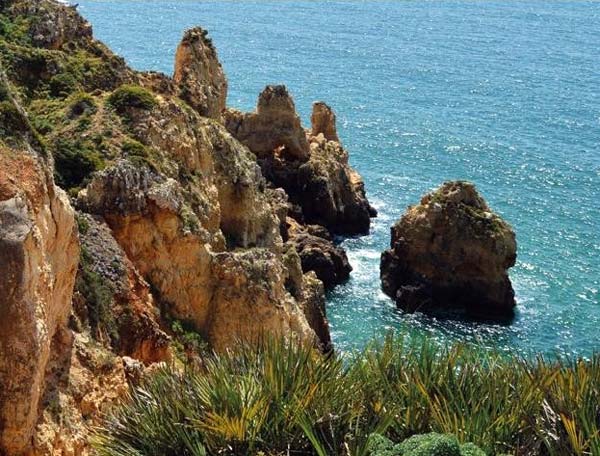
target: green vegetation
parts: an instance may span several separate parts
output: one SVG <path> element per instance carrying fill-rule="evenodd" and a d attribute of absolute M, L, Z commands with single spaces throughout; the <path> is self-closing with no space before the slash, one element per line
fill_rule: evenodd
<path fill-rule="evenodd" d="M 139 109 L 150 110 L 158 104 L 154 96 L 151 92 L 140 86 L 134 85 L 122 85 L 109 96 L 107 103 L 120 115 L 126 114 L 130 108 L 135 108 Z"/>
<path fill-rule="evenodd" d="M 77 92 L 71 96 L 69 100 L 69 110 L 68 110 L 70 118 L 75 118 L 85 114 L 93 114 L 97 111 L 97 107 L 94 98 L 90 95 L 84 92 Z"/>
<path fill-rule="evenodd" d="M 195 328 L 194 324 L 191 322 L 179 320 L 173 320 L 170 327 L 174 337 L 173 345 L 180 359 L 185 360 L 191 355 L 194 356 L 200 356 L 208 353 L 208 344 Z"/>
<path fill-rule="evenodd" d="M 100 455 L 188 455 L 209 454 L 278 454 L 333 455 L 404 454 L 412 456 L 447 454 L 425 449 L 445 445 L 456 450 L 455 442 L 460 442 L 460 454 L 464 456 L 507 453 L 555 455 L 600 454 L 600 355 L 588 362 L 563 360 L 550 362 L 540 358 L 530 361 L 515 357 L 481 353 L 463 346 L 441 349 L 428 341 L 418 345 L 390 336 L 383 344 L 374 345 L 345 363 L 336 356 L 322 357 L 309 348 L 267 341 L 254 348 L 243 346 L 238 352 L 207 356 L 201 371 L 190 368 L 181 373 L 169 367 L 150 378 L 113 411 L 99 431 L 95 442 Z M 432 435 L 411 439 L 397 446 L 374 433 L 400 443 L 416 434 L 427 434 L 433 432 L 455 436 Z M 389 446 L 375 452 L 377 439 Z"/>
<path fill-rule="evenodd" d="M 50 95 L 54 97 L 59 97 L 63 98 L 68 96 L 72 93 L 77 90 L 78 84 L 73 74 L 69 73 L 59 73 L 51 78 L 49 82 L 49 87 Z"/>
<path fill-rule="evenodd" d="M 486 456 L 484 452 L 472 443 L 460 445 L 455 436 L 445 434 L 431 433 L 427 434 L 415 435 L 401 443 L 396 444 L 382 435 L 374 434 L 370 436 L 368 446 L 368 454 L 375 456 Z"/>
<path fill-rule="evenodd" d="M 89 232 L 90 225 L 88 221 L 85 217 L 78 213 L 76 215 L 76 220 L 78 227 L 78 231 L 81 235 L 85 235 Z"/>
<path fill-rule="evenodd" d="M 12 136 L 16 133 L 22 133 L 26 132 L 28 128 L 26 120 L 11 101 L 0 101 L 0 136 L 5 137 Z"/>
<path fill-rule="evenodd" d="M 0 14 L 0 38 L 8 40 L 23 45 L 28 45 L 32 42 L 29 33 L 30 25 L 30 19 L 24 16 L 19 16 L 15 18 L 11 18 L 4 14 Z"/>
<path fill-rule="evenodd" d="M 107 336 L 114 345 L 118 340 L 118 333 L 117 326 L 111 311 L 111 306 L 114 292 L 110 285 L 93 269 L 93 258 L 86 248 L 82 246 L 80 257 L 80 263 L 75 286 L 76 291 L 79 292 L 84 299 L 87 307 L 88 318 L 92 334 L 97 339 L 105 339 Z M 86 231 L 90 226 L 86 223 L 82 223 L 82 219 L 78 219 L 79 228 Z"/>
<path fill-rule="evenodd" d="M 81 186 L 90 174 L 103 168 L 104 166 L 104 159 L 93 143 L 81 139 L 73 141 L 66 139 L 58 138 L 53 147 L 53 153 L 55 160 L 55 175 L 57 183 L 62 187 L 68 189 Z"/>

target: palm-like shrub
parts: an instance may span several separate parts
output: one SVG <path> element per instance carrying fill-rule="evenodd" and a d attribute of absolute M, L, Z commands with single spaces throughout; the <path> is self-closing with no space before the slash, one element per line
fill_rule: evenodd
<path fill-rule="evenodd" d="M 399 443 L 413 435 L 435 432 L 454 435 L 465 454 L 482 454 L 476 446 L 463 444 L 471 441 L 487 454 L 567 455 L 600 454 L 600 357 L 596 356 L 590 361 L 542 360 L 529 361 L 510 356 L 482 353 L 475 349 L 459 346 L 442 349 L 430 342 L 420 344 L 408 343 L 402 338 L 389 337 L 382 343 L 372 345 L 359 355 L 343 360 L 335 356 L 323 357 L 309 348 L 270 339 L 256 347 L 243 346 L 237 352 L 209 356 L 203 370 L 179 372 L 169 367 L 152 376 L 109 415 L 97 435 L 96 446 L 100 455 L 159 455 L 244 454 L 352 455 L 370 455 L 370 435 L 381 434 Z"/>

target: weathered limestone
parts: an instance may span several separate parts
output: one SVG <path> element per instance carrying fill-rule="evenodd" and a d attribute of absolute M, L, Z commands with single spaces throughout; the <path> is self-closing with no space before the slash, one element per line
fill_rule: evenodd
<path fill-rule="evenodd" d="M 289 196 L 291 202 L 301 208 L 302 213 L 295 216 L 303 222 L 322 225 L 335 234 L 366 234 L 369 230 L 371 217 L 377 215 L 366 199 L 363 180 L 348 164 L 348 154 L 338 142 L 331 138 L 337 137 L 334 112 L 323 103 L 316 103 L 313 115 L 313 135 L 302 128 L 292 99 L 285 86 L 267 86 L 260 95 L 256 111 L 250 114 L 228 109 L 225 116 L 225 126 L 233 136 L 246 145 L 256 154 L 264 176 L 275 187 L 283 188 Z"/>
<path fill-rule="evenodd" d="M 465 309 L 469 315 L 486 318 L 498 318 L 511 316 L 515 305 L 514 293 L 507 272 L 516 262 L 516 240 L 512 228 L 490 209 L 471 183 L 458 181 L 446 183 L 433 192 L 424 196 L 419 204 L 411 207 L 392 228 L 391 249 L 382 253 L 381 274 L 383 290 L 397 302 L 398 306 L 410 311 L 438 308 L 446 310 Z"/>
<path fill-rule="evenodd" d="M 249 148 L 259 159 L 266 158 L 276 155 L 284 159 L 292 161 L 307 161 L 310 152 L 309 145 L 301 121 L 296 111 L 294 103 L 285 86 L 267 86 L 259 96 L 256 112 L 252 113 L 244 113 L 234 110 L 228 110 L 225 114 L 225 123 L 227 128 L 233 136 Z"/>
<path fill-rule="evenodd" d="M 0 328 L 0 452 L 17 455 L 27 448 L 33 435 L 38 416 L 39 401 L 44 389 L 44 375 L 50 355 L 53 338 L 64 328 L 69 312 L 79 254 L 74 213 L 64 192 L 55 187 L 51 176 L 41 159 L 33 152 L 10 150 L 0 146 L 0 268 L 3 272 L 0 276 L 0 307 L 2 315 Z"/>
<path fill-rule="evenodd" d="M 337 133 L 336 120 L 336 116 L 333 110 L 325 102 L 314 102 L 311 118 L 311 135 L 316 137 L 320 134 L 322 134 L 326 140 L 341 143 Z"/>
<path fill-rule="evenodd" d="M 227 81 L 215 49 L 211 41 L 207 36 L 207 32 L 200 27 L 196 27 L 185 32 L 184 36 L 177 50 L 175 62 L 175 69 L 173 79 L 175 83 L 179 88 L 180 97 L 189 103 L 200 115 L 219 120 L 224 109 L 227 96 Z"/>

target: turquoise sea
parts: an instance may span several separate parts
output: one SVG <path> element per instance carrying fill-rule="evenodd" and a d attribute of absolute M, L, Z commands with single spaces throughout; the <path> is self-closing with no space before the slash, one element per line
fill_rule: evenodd
<path fill-rule="evenodd" d="M 254 109 L 258 94 L 266 84 L 285 83 L 295 97 L 296 105 L 307 125 L 313 100 L 325 100 L 337 110 L 339 134 L 351 154 L 351 161 L 365 179 L 369 198 L 380 211 L 369 236 L 343 241 L 354 269 L 351 280 L 329 294 L 328 312 L 336 346 L 344 350 L 362 347 L 370 339 L 393 327 L 417 337 L 428 332 L 439 341 L 467 340 L 509 351 L 589 355 L 600 348 L 600 2 L 352 1 L 163 1 L 79 0 L 79 11 L 93 23 L 95 34 L 136 68 L 172 72 L 174 53 L 184 29 L 200 24 L 209 30 L 229 79 L 229 105 L 248 110 Z M 389 227 L 419 196 L 448 179 L 467 179 L 475 182 L 489 204 L 515 227 L 518 241 L 518 264 L 510 271 L 518 302 L 518 313 L 513 323 L 506 326 L 440 320 L 418 314 L 408 315 L 398 311 L 379 289 L 379 256 L 389 243 Z"/>

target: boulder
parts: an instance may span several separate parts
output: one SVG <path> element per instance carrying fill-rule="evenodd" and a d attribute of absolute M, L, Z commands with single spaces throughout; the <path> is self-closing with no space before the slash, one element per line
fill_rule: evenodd
<path fill-rule="evenodd" d="M 411 207 L 391 229 L 391 248 L 382 254 L 380 273 L 384 292 L 393 298 L 398 306 L 409 311 L 435 309 L 452 310 L 464 310 L 468 315 L 481 318 L 503 318 L 512 316 L 515 305 L 514 293 L 507 271 L 515 264 L 517 247 L 514 233 L 511 227 L 490 209 L 472 183 L 457 181 L 444 183 L 440 188 L 424 196 L 419 204 Z"/>
<path fill-rule="evenodd" d="M 315 273 L 317 278 L 322 281 L 326 289 L 331 289 L 336 285 L 340 284 L 348 280 L 352 268 L 349 263 L 347 256 L 344 250 L 334 244 L 332 239 L 326 229 L 317 225 L 310 225 L 307 227 L 300 226 L 291 219 L 288 219 L 288 225 L 296 227 L 292 229 L 288 229 L 289 237 L 288 244 L 292 245 L 298 253 L 301 261 L 302 269 L 305 273 L 311 271 Z"/>

